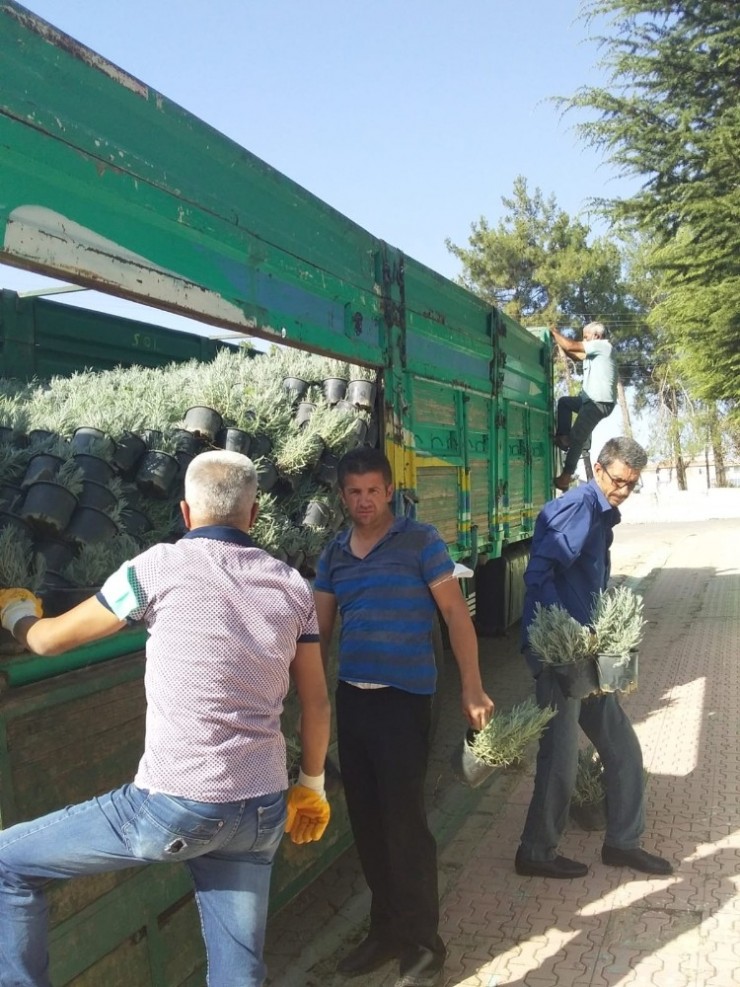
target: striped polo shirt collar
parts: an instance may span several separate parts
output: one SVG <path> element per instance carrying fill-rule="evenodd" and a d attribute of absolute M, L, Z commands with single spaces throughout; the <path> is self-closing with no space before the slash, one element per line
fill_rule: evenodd
<path fill-rule="evenodd" d="M 405 526 L 407 519 L 403 516 L 394 518 L 392 525 L 377 543 L 372 548 L 364 558 L 368 558 L 393 535 L 399 532 Z M 337 534 L 337 542 L 342 549 L 350 554 L 352 554 L 349 542 L 352 534 L 353 528 L 351 527 Z M 363 561 L 364 559 L 358 560 Z"/>
<path fill-rule="evenodd" d="M 248 547 L 256 547 L 254 542 L 250 536 L 241 530 L 231 526 L 225 525 L 204 525 L 187 532 L 183 537 L 184 539 L 201 538 L 228 542 Z"/>

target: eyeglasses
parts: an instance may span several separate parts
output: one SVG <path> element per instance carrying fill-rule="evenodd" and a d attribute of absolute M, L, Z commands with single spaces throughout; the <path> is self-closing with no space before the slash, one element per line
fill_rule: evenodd
<path fill-rule="evenodd" d="M 598 464 L 609 479 L 616 490 L 626 489 L 633 490 L 639 481 L 639 476 L 633 480 L 626 480 L 622 478 L 614 477 L 610 474 L 606 467 L 601 464 Z"/>

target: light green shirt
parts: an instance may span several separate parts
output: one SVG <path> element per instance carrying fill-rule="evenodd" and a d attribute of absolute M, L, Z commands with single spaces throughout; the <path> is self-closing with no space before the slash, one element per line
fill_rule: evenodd
<path fill-rule="evenodd" d="M 597 402 L 612 403 L 616 402 L 616 389 L 617 379 L 616 366 L 612 353 L 613 348 L 611 343 L 604 339 L 583 341 L 583 348 L 586 355 L 584 361 L 583 392 L 593 401 Z"/>

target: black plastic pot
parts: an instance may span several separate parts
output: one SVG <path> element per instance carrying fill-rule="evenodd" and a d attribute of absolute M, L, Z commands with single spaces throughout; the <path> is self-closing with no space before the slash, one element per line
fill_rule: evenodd
<path fill-rule="evenodd" d="M 153 528 L 150 520 L 146 514 L 136 508 L 126 507 L 121 514 L 121 524 L 125 532 L 135 538 L 139 539 L 145 534 Z"/>
<path fill-rule="evenodd" d="M 305 553 L 302 549 L 298 549 L 287 557 L 287 564 L 300 571 L 301 567 L 305 560 Z"/>
<path fill-rule="evenodd" d="M 353 441 L 355 446 L 361 445 L 365 442 L 368 432 L 368 424 L 363 418 L 357 418 L 351 432 L 351 441 Z"/>
<path fill-rule="evenodd" d="M 186 472 L 189 465 L 195 457 L 195 454 L 189 451 L 183 450 L 177 450 L 174 454 L 174 458 L 177 460 L 179 469 L 178 474 L 178 479 L 183 480 Z"/>
<path fill-rule="evenodd" d="M 358 407 L 366 409 L 372 409 L 374 405 L 376 393 L 376 385 L 373 381 L 363 380 L 353 380 L 348 383 L 346 394 L 346 398 L 348 402 Z"/>
<path fill-rule="evenodd" d="M 58 456 L 48 453 L 38 453 L 29 458 L 21 484 L 22 487 L 26 487 L 32 483 L 42 481 L 53 481 L 63 464 L 63 459 Z"/>
<path fill-rule="evenodd" d="M 354 415 L 356 411 L 355 405 L 345 399 L 341 399 L 334 407 L 334 410 L 340 413 Z"/>
<path fill-rule="evenodd" d="M 244 455 L 249 455 L 252 438 L 250 434 L 242 429 L 230 426 L 221 429 L 216 438 L 216 444 L 225 450 L 240 453 Z"/>
<path fill-rule="evenodd" d="M 34 552 L 43 558 L 46 565 L 47 572 L 52 571 L 58 573 L 62 572 L 75 556 L 74 548 L 70 543 L 56 538 L 48 537 L 42 540 L 37 540 L 34 545 Z"/>
<path fill-rule="evenodd" d="M 81 506 L 92 507 L 108 512 L 114 509 L 118 501 L 116 496 L 110 488 L 96 481 L 90 480 L 84 480 L 82 486 L 82 491 L 78 497 L 78 501 Z"/>
<path fill-rule="evenodd" d="M 327 402 L 331 405 L 335 405 L 344 398 L 347 390 L 348 384 L 347 380 L 342 378 L 331 377 L 323 379 L 323 389 Z"/>
<path fill-rule="evenodd" d="M 19 512 L 20 516 L 31 525 L 34 530 L 42 534 L 60 534 L 64 532 L 77 506 L 77 499 L 68 488 L 51 481 L 38 481 L 27 486 Z"/>
<path fill-rule="evenodd" d="M 16 486 L 12 484 L 5 484 L 0 487 L 0 510 L 3 511 L 13 512 L 18 505 L 23 495 L 23 491 L 20 486 Z"/>
<path fill-rule="evenodd" d="M 586 803 L 578 804 L 571 802 L 569 813 L 572 821 L 583 830 L 591 831 L 604 830 L 607 824 L 606 809 L 606 803 L 605 798 L 597 802 Z"/>
<path fill-rule="evenodd" d="M 195 406 L 188 409 L 185 414 L 184 423 L 187 430 L 208 440 L 214 442 L 217 434 L 222 427 L 223 423 L 222 417 L 218 411 L 204 406 Z"/>
<path fill-rule="evenodd" d="M 365 444 L 374 448 L 377 446 L 379 434 L 379 428 L 377 420 L 374 416 L 367 425 L 367 428 L 364 440 Z"/>
<path fill-rule="evenodd" d="M 65 535 L 69 540 L 80 546 L 97 544 L 109 540 L 119 533 L 118 526 L 108 514 L 93 507 L 77 506 L 66 528 Z"/>
<path fill-rule="evenodd" d="M 107 460 L 114 454 L 115 444 L 112 438 L 100 429 L 87 426 L 81 426 L 74 431 L 70 444 L 72 450 L 76 453 L 87 453 L 99 456 Z"/>
<path fill-rule="evenodd" d="M 279 479 L 278 471 L 274 463 L 270 460 L 263 458 L 257 468 L 259 487 L 262 491 L 267 492 L 271 491 L 275 486 Z"/>
<path fill-rule="evenodd" d="M 304 401 L 300 401 L 297 406 L 295 416 L 296 423 L 301 427 L 305 426 L 312 416 L 316 408 L 315 403 Z"/>
<path fill-rule="evenodd" d="M 451 767 L 456 777 L 461 781 L 469 786 L 474 788 L 479 786 L 496 772 L 501 769 L 497 766 L 487 764 L 481 760 L 473 753 L 471 745 L 475 738 L 476 732 L 470 727 L 453 750 L 451 758 Z"/>
<path fill-rule="evenodd" d="M 74 464 L 81 472 L 83 479 L 93 481 L 104 484 L 108 484 L 114 475 L 114 471 L 113 467 L 109 462 L 102 458 L 97 456 L 85 453 L 79 453 L 74 455 Z"/>
<path fill-rule="evenodd" d="M 175 429 L 172 434 L 176 450 L 188 454 L 193 457 L 204 449 L 205 444 L 205 440 L 200 434 L 184 429 Z"/>
<path fill-rule="evenodd" d="M 130 477 L 135 473 L 137 466 L 147 449 L 147 445 L 143 438 L 132 432 L 126 432 L 117 440 L 115 449 L 111 459 L 111 464 L 116 472 L 123 477 Z"/>
<path fill-rule="evenodd" d="M 327 487 L 333 487 L 337 480 L 337 469 L 339 458 L 331 452 L 325 451 L 320 458 L 314 471 L 314 474 L 318 482 Z"/>
<path fill-rule="evenodd" d="M 23 535 L 31 541 L 33 537 L 33 533 L 31 528 L 25 520 L 17 514 L 6 511 L 0 511 L 0 530 L 10 527 L 19 535 Z"/>
<path fill-rule="evenodd" d="M 250 448 L 250 457 L 254 461 L 261 457 L 266 456 L 272 451 L 273 445 L 272 441 L 269 436 L 264 433 L 257 433 L 252 436 Z"/>
<path fill-rule="evenodd" d="M 638 670 L 638 652 L 635 650 L 630 653 L 626 660 L 624 655 L 610 654 L 600 654 L 596 656 L 596 663 L 599 691 L 603 693 L 619 691 L 624 692 L 631 692 L 637 688 Z"/>
<path fill-rule="evenodd" d="M 144 442 L 147 449 L 152 450 L 157 450 L 162 443 L 163 433 L 157 429 L 145 429 L 140 433 L 141 437 Z"/>
<path fill-rule="evenodd" d="M 178 475 L 180 467 L 176 458 L 168 453 L 158 450 L 149 450 L 140 462 L 136 475 L 136 482 L 139 489 L 143 492 L 160 499 L 167 497 Z"/>
<path fill-rule="evenodd" d="M 59 439 L 58 433 L 45 429 L 33 429 L 28 432 L 27 438 L 29 445 L 36 445 Z"/>
<path fill-rule="evenodd" d="M 325 502 L 318 500 L 310 500 L 307 505 L 306 510 L 302 519 L 302 524 L 310 527 L 327 528 L 331 526 L 334 519 L 335 513 L 331 505 Z"/>
<path fill-rule="evenodd" d="M 308 389 L 310 383 L 305 380 L 297 377 L 288 376 L 283 379 L 283 387 L 293 401 L 298 401 L 304 396 Z"/>
<path fill-rule="evenodd" d="M 566 698 L 584 699 L 599 692 L 599 683 L 595 658 L 587 657 L 571 662 L 550 665 L 563 693 Z"/>
<path fill-rule="evenodd" d="M 47 570 L 39 595 L 42 601 L 44 616 L 57 616 L 66 612 L 96 593 L 99 587 L 80 587 L 57 571 Z"/>

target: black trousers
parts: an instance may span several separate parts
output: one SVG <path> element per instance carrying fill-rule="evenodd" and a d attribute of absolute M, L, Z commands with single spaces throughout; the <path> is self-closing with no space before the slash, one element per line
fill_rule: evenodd
<path fill-rule="evenodd" d="M 397 942 L 403 947 L 416 947 L 444 956 L 444 947 L 438 934 L 439 914 L 436 843 L 428 825 L 424 801 L 424 784 L 430 744 L 431 697 L 411 694 L 394 688 L 361 689 L 340 681 L 337 688 L 336 705 L 340 766 L 351 825 L 364 875 L 372 894 L 371 935 Z"/>

